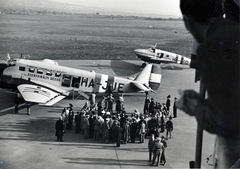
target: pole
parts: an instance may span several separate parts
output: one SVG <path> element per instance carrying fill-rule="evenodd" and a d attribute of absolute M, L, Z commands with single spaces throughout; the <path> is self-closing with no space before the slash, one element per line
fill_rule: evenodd
<path fill-rule="evenodd" d="M 196 143 L 195 156 L 195 168 L 201 168 L 202 150 L 202 146 L 203 136 L 203 130 L 202 126 L 198 125 L 200 124 L 198 122 L 197 127 Z M 200 82 L 200 90 L 199 92 L 203 99 L 204 97 L 205 99 L 205 96 L 206 90 L 204 85 L 201 79 Z"/>
<path fill-rule="evenodd" d="M 205 97 L 206 90 L 199 73 L 198 67 L 197 56 L 197 49 L 199 45 L 197 41 L 194 38 L 193 41 L 193 45 L 192 49 L 191 58 L 190 68 L 195 68 L 195 82 L 200 81 L 200 85 L 199 92 L 202 98 L 204 99 Z M 195 161 L 193 162 L 196 169 L 197 168 L 201 168 L 202 150 L 203 134 L 203 130 L 202 126 L 198 125 L 200 124 L 198 122 L 197 127 L 196 139 L 195 156 Z M 193 167 L 192 165 L 191 167 Z"/>

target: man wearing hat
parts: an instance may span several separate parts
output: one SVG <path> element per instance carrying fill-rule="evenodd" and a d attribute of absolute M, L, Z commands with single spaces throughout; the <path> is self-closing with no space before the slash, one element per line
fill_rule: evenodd
<path fill-rule="evenodd" d="M 110 128 L 109 121 L 110 120 L 109 116 L 106 116 L 106 117 L 102 126 L 103 138 L 104 143 L 109 143 L 109 132 Z"/>
<path fill-rule="evenodd" d="M 55 125 L 55 129 L 56 133 L 55 131 L 55 136 L 57 136 L 57 141 L 64 141 L 62 140 L 64 129 L 63 120 L 62 119 L 62 115 L 61 117 L 60 115 L 59 120 L 57 120 Z"/>
<path fill-rule="evenodd" d="M 172 118 L 170 115 L 168 122 L 167 120 L 166 125 L 166 139 L 171 138 L 172 138 L 173 124 L 172 120 L 171 122 Z M 168 137 L 169 134 L 170 137 Z"/>
<path fill-rule="evenodd" d="M 120 147 L 121 141 L 122 132 L 122 128 L 120 127 L 120 123 L 116 123 L 115 132 L 117 133 L 115 135 L 116 139 L 115 137 L 116 143 L 116 147 Z"/>
<path fill-rule="evenodd" d="M 89 115 L 87 112 L 84 118 L 83 126 L 84 132 L 84 139 L 88 139 L 89 137 L 89 125 L 90 127 L 89 120 Z"/>
<path fill-rule="evenodd" d="M 127 144 L 127 143 L 129 139 L 129 135 L 130 125 L 127 114 L 124 118 L 123 125 L 122 124 L 123 130 L 123 143 L 126 144 Z"/>
<path fill-rule="evenodd" d="M 73 111 L 73 106 L 70 102 L 69 105 L 69 111 Z"/>
<path fill-rule="evenodd" d="M 174 100 L 173 109 L 173 118 L 177 118 L 177 108 L 176 104 L 177 98 L 175 96 Z"/>
<path fill-rule="evenodd" d="M 171 102 L 170 100 L 171 96 L 169 95 L 168 94 L 166 102 L 166 106 L 168 113 L 166 114 L 169 114 Z"/>
<path fill-rule="evenodd" d="M 165 150 L 167 146 L 167 143 L 164 136 L 161 136 L 161 143 L 163 143 L 163 149 L 162 154 L 160 160 L 160 162 L 163 164 L 161 165 L 166 165 L 166 159 L 165 154 Z"/>
<path fill-rule="evenodd" d="M 151 101 L 149 105 L 149 113 L 154 114 L 154 110 L 155 106 L 154 98 L 151 98 Z"/>
<path fill-rule="evenodd" d="M 161 143 L 161 137 L 160 139 L 159 137 L 155 139 L 155 142 L 153 146 L 153 155 L 152 166 L 154 166 L 156 158 L 157 158 L 157 165 L 155 166 L 159 166 L 160 162 L 159 164 L 160 160 L 160 158 L 162 154 L 163 150 L 163 143 Z"/>

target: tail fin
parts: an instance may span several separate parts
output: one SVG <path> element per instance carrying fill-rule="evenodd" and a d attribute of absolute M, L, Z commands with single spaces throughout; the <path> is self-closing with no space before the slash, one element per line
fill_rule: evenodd
<path fill-rule="evenodd" d="M 138 75 L 138 76 L 133 80 L 139 82 L 143 84 L 148 84 L 151 72 L 151 70 L 153 65 L 151 64 L 146 64 L 146 65 L 142 71 Z"/>
<path fill-rule="evenodd" d="M 161 74 L 161 68 L 158 66 L 150 64 L 147 64 L 140 74 L 135 78 L 134 83 L 137 87 L 142 89 L 144 91 L 148 91 L 157 90 L 159 88 L 161 80 L 162 75 Z"/>

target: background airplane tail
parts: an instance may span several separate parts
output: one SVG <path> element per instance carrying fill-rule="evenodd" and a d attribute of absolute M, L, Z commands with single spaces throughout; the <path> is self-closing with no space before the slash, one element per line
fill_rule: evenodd
<path fill-rule="evenodd" d="M 157 90 L 160 86 L 162 76 L 161 72 L 161 68 L 159 66 L 153 65 L 152 68 L 150 75 L 149 82 L 149 87 L 154 90 Z"/>

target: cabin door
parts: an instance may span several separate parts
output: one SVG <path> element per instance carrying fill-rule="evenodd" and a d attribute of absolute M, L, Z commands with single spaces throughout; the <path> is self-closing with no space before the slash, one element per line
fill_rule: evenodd
<path fill-rule="evenodd" d="M 70 75 L 63 75 L 62 78 L 63 76 L 62 81 L 62 86 L 65 87 L 70 87 L 71 85 L 72 80 L 72 76 Z"/>

